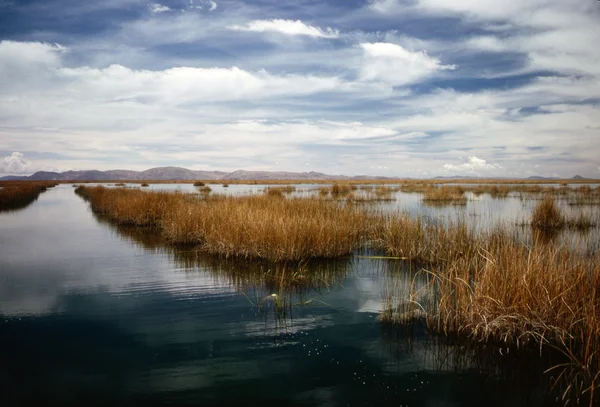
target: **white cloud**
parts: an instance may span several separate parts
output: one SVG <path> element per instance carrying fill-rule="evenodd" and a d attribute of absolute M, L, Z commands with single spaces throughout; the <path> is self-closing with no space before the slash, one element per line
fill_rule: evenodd
<path fill-rule="evenodd" d="M 594 46 L 597 37 L 598 15 L 598 3 L 591 1 L 569 2 L 557 0 L 506 0 L 500 5 L 496 0 L 420 0 L 411 4 L 398 0 L 380 0 L 371 2 L 370 8 L 382 15 L 419 15 L 447 17 L 449 15 L 457 16 L 472 25 L 477 25 L 490 33 L 485 35 L 477 34 L 466 40 L 447 42 L 445 47 L 452 49 L 470 48 L 494 52 L 516 52 L 527 55 L 526 71 L 553 70 L 569 75 L 587 75 L 600 76 L 600 48 Z"/>
<path fill-rule="evenodd" d="M 454 173 L 478 173 L 492 170 L 498 170 L 503 168 L 497 164 L 490 164 L 485 160 L 479 158 L 475 156 L 469 156 L 467 161 L 463 163 L 457 165 L 451 164 L 444 164 L 443 168 L 449 172 Z"/>
<path fill-rule="evenodd" d="M 18 152 L 13 152 L 10 156 L 4 157 L 3 161 L 0 164 L 0 173 L 7 174 L 20 174 L 27 173 L 30 166 L 31 162 L 25 159 L 22 153 Z"/>
<path fill-rule="evenodd" d="M 196 4 L 195 5 L 194 0 L 189 0 L 188 4 L 188 8 L 191 9 L 204 9 L 205 7 L 210 11 L 214 11 L 216 10 L 218 5 L 215 1 L 209 0 L 200 0 L 201 4 Z"/>
<path fill-rule="evenodd" d="M 171 11 L 171 8 L 165 5 L 155 3 L 153 4 L 149 4 L 148 6 L 149 10 L 153 13 L 161 13 L 169 11 Z"/>
<path fill-rule="evenodd" d="M 203 103 L 232 100 L 256 100 L 276 97 L 303 96 L 323 92 L 363 92 L 367 94 L 372 87 L 358 83 L 349 82 L 335 76 L 318 76 L 297 74 L 275 75 L 263 70 L 252 72 L 237 67 L 217 68 L 178 67 L 162 70 L 136 70 L 120 65 L 111 65 L 105 68 L 76 67 L 70 68 L 63 66 L 59 53 L 63 48 L 56 45 L 2 41 L 0 47 L 0 87 L 6 91 L 0 97 L 0 101 L 13 97 L 23 97 L 23 93 L 8 92 L 13 84 L 26 86 L 30 94 L 42 101 L 42 96 L 62 98 L 64 103 L 70 100 L 87 103 L 94 103 L 133 100 L 148 104 L 175 105 L 192 102 Z M 50 127 L 41 123 L 40 127 Z"/>
<path fill-rule="evenodd" d="M 413 52 L 406 49 L 399 45 L 388 43 L 362 43 L 360 45 L 363 50 L 364 56 L 361 71 L 361 79 L 369 81 L 382 81 L 394 85 L 402 85 L 417 82 L 441 70 L 452 70 L 456 68 L 454 65 L 442 65 L 438 59 L 430 56 L 424 51 Z"/>
<path fill-rule="evenodd" d="M 300 20 L 292 20 L 274 19 L 272 20 L 254 20 L 242 26 L 238 25 L 233 25 L 226 27 L 231 30 L 261 32 L 277 32 L 286 35 L 294 36 L 298 35 L 325 38 L 338 38 L 339 34 L 339 31 L 328 27 L 324 30 L 320 28 L 308 25 L 307 25 Z"/>

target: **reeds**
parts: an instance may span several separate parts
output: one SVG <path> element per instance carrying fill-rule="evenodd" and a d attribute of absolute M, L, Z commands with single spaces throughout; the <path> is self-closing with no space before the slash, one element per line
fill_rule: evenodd
<path fill-rule="evenodd" d="M 75 191 L 90 201 L 93 211 L 117 223 L 154 227 L 166 243 L 194 245 L 199 252 L 237 259 L 260 259 L 282 263 L 298 263 L 309 259 L 343 257 L 365 247 L 393 258 L 410 261 L 411 270 L 419 271 L 424 265 L 428 271 L 420 271 L 419 284 L 411 284 L 406 303 L 412 307 L 382 315 L 385 322 L 393 322 L 394 318 L 425 320 L 429 328 L 437 332 L 510 347 L 552 347 L 569 356 L 570 364 L 551 371 L 563 380 L 568 377 L 573 384 L 564 387 L 578 396 L 589 394 L 600 385 L 600 256 L 551 244 L 526 246 L 505 226 L 486 232 L 475 232 L 463 221 L 442 221 L 423 218 L 412 218 L 404 214 L 381 214 L 338 200 L 284 197 L 283 193 L 233 197 L 219 195 L 202 197 L 189 194 L 94 187 L 80 187 Z M 546 198 L 538 204 L 531 216 L 539 225 L 564 224 L 566 218 L 552 198 Z M 280 268 L 282 282 L 286 275 L 288 268 Z"/>
<path fill-rule="evenodd" d="M 201 181 L 195 181 L 193 184 L 193 186 L 197 187 L 201 187 L 205 186 L 205 183 Z"/>
<path fill-rule="evenodd" d="M 467 203 L 467 199 L 464 193 L 464 188 L 457 186 L 441 186 L 436 188 L 431 188 L 425 191 L 423 198 L 423 202 L 433 204 L 443 204 L 464 205 Z"/>
<path fill-rule="evenodd" d="M 567 393 L 588 397 L 592 391 L 600 386 L 600 254 L 586 255 L 565 247 L 553 245 L 535 245 L 529 247 L 520 242 L 504 227 L 477 234 L 470 232 L 460 223 L 432 226 L 406 218 L 400 223 L 390 218 L 385 230 L 389 234 L 382 239 L 386 253 L 401 255 L 409 259 L 427 262 L 427 269 L 414 276 L 410 292 L 399 292 L 406 306 L 389 308 L 381 317 L 387 323 L 403 323 L 415 318 L 423 319 L 429 328 L 438 333 L 514 348 L 533 347 L 556 349 L 569 358 L 570 363 L 552 370 Z M 428 286 L 414 285 L 414 281 L 429 280 Z"/>
<path fill-rule="evenodd" d="M 565 219 L 563 214 L 556 202 L 552 197 L 548 196 L 540 202 L 534 209 L 532 214 L 531 225 L 537 228 L 562 228 L 565 224 Z"/>
<path fill-rule="evenodd" d="M 284 194 L 289 194 L 296 191 L 296 187 L 291 185 L 287 185 L 285 186 L 275 187 L 273 186 L 265 188 L 264 192 L 268 195 L 281 197 Z"/>
<path fill-rule="evenodd" d="M 346 196 L 350 194 L 353 190 L 352 186 L 348 184 L 344 184 L 336 183 L 331 186 L 331 190 L 330 192 L 332 197 L 334 198 L 338 198 Z"/>
<path fill-rule="evenodd" d="M 451 261 L 459 257 L 472 255 L 476 248 L 476 238 L 464 221 L 451 222 L 447 224 L 436 222 L 422 218 L 412 218 L 405 214 L 380 215 L 373 223 L 376 227 L 372 229 L 371 247 L 384 252 L 387 256 L 429 264 Z"/>
<path fill-rule="evenodd" d="M 597 255 L 589 259 L 575 254 L 567 248 L 544 245 L 529 248 L 504 239 L 501 244 L 491 245 L 484 242 L 477 257 L 465 257 L 431 271 L 436 294 L 435 311 L 429 315 L 429 324 L 439 332 L 454 333 L 485 342 L 500 343 L 510 347 L 548 347 L 558 350 L 569 357 L 571 364 L 557 367 L 551 372 L 558 377 L 568 378 L 565 396 L 571 388 L 576 397 L 589 396 L 600 384 L 600 259 Z"/>
<path fill-rule="evenodd" d="M 144 192 L 136 190 L 110 189 L 99 187 L 79 187 L 77 193 L 89 200 L 93 210 L 120 224 L 158 227 L 166 241 L 176 244 L 194 244 L 202 251 L 228 257 L 255 258 L 276 261 L 298 261 L 314 258 L 332 258 L 351 254 L 359 247 L 368 229 L 366 213 L 356 208 L 332 201 L 324 201 L 317 199 L 283 199 L 269 195 L 230 197 L 217 196 L 205 199 L 198 199 L 186 194 L 161 192 Z"/>
<path fill-rule="evenodd" d="M 535 228 L 540 229 L 558 229 L 567 228 L 579 230 L 586 230 L 597 225 L 588 215 L 581 212 L 573 216 L 566 216 L 553 197 L 548 195 L 534 207 L 530 224 Z"/>
<path fill-rule="evenodd" d="M 23 209 L 35 201 L 41 193 L 45 192 L 48 188 L 56 186 L 57 184 L 53 182 L 42 182 L 22 181 L 18 182 L 5 182 L 1 184 L 2 188 L 0 190 L 0 211 L 9 211 Z"/>

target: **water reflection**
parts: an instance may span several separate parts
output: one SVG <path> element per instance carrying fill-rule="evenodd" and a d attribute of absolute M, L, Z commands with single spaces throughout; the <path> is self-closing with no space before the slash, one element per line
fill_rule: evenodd
<path fill-rule="evenodd" d="M 60 187 L 48 192 L 23 212 L 0 215 L 0 346 L 5 350 L 0 360 L 0 402 L 4 405 L 183 405 L 329 405 L 409 405 L 514 406 L 547 405 L 543 374 L 534 380 L 539 364 L 520 364 L 491 349 L 498 361 L 478 360 L 482 355 L 460 343 L 444 343 L 430 336 L 423 326 L 413 325 L 410 331 L 383 328 L 378 319 L 387 291 L 408 292 L 412 285 L 426 283 L 402 262 L 354 257 L 330 262 L 313 262 L 285 266 L 206 257 L 188 248 L 164 247 L 159 237 L 150 230 L 116 227 L 94 218 L 84 202 L 74 195 L 71 187 Z M 272 294 L 285 299 L 278 305 L 273 300 Z M 407 299 L 399 294 L 398 303 Z"/>
<path fill-rule="evenodd" d="M 123 239 L 153 252 L 166 254 L 182 272 L 208 275 L 212 277 L 215 285 L 231 287 L 235 292 L 241 293 L 254 308 L 261 312 L 272 311 L 278 320 L 292 316 L 294 307 L 311 304 L 315 305 L 330 306 L 321 297 L 336 285 L 340 285 L 356 267 L 356 259 L 353 257 L 329 260 L 318 260 L 296 263 L 273 263 L 265 261 L 251 261 L 243 259 L 227 258 L 202 253 L 192 247 L 166 246 L 157 231 L 147 228 L 115 225 L 97 216 L 97 220 L 113 230 Z"/>

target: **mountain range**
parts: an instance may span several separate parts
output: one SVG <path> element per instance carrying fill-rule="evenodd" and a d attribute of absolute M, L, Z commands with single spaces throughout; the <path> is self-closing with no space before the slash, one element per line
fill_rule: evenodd
<path fill-rule="evenodd" d="M 116 170 L 101 171 L 95 170 L 53 172 L 41 171 L 28 176 L 8 176 L 0 178 L 0 180 L 45 180 L 68 181 L 117 181 L 130 180 L 134 181 L 153 180 L 322 180 L 373 179 L 383 179 L 387 177 L 356 176 L 352 177 L 340 175 L 330 175 L 318 172 L 251 171 L 240 170 L 232 172 L 210 171 L 199 171 L 178 167 L 156 167 L 144 171 Z"/>
<path fill-rule="evenodd" d="M 67 181 L 122 181 L 129 180 L 133 181 L 162 180 L 243 180 L 356 180 L 393 179 L 389 177 L 360 175 L 356 176 L 332 175 L 316 172 L 254 171 L 239 170 L 232 172 L 191 170 L 186 168 L 169 166 L 152 168 L 144 171 L 120 170 L 112 170 L 104 171 L 92 170 L 57 172 L 40 171 L 28 176 L 7 176 L 0 178 L 0 181 L 13 180 L 44 180 Z M 452 177 L 437 177 L 433 179 L 470 179 L 479 177 L 450 176 Z M 534 176 L 527 178 L 529 180 L 555 180 L 559 178 Z M 577 180 L 586 179 L 577 175 L 570 179 Z"/>

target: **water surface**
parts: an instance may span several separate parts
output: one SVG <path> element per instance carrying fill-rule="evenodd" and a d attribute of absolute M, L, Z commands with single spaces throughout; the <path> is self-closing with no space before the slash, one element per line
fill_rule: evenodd
<path fill-rule="evenodd" d="M 245 264 L 198 256 L 186 250 L 165 248 L 147 231 L 117 228 L 96 218 L 69 185 L 61 185 L 41 195 L 35 203 L 21 211 L 0 214 L 0 384 L 0 401 L 3 406 L 40 404 L 79 405 L 243 405 L 348 406 L 369 405 L 438 406 L 515 406 L 547 405 L 547 380 L 541 375 L 545 365 L 535 363 L 536 355 L 502 356 L 498 348 L 483 352 L 427 335 L 423 326 L 401 331 L 382 327 L 377 319 L 390 284 L 410 284 L 410 271 L 399 273 L 395 262 L 354 257 L 326 263 L 309 264 L 295 284 L 280 291 L 270 275 L 279 272 L 264 265 Z M 476 200 L 466 210 L 467 214 L 482 205 L 483 214 L 500 212 L 500 217 L 523 210 L 514 200 L 505 213 L 500 206 L 485 206 Z M 443 209 L 410 209 L 415 195 L 405 194 L 407 199 L 387 204 L 409 211 L 458 211 Z M 231 185 L 232 194 L 250 187 Z M 283 306 L 271 300 L 276 293 Z M 189 190 L 192 186 L 167 186 Z M 249 186 L 261 192 L 262 186 Z"/>

